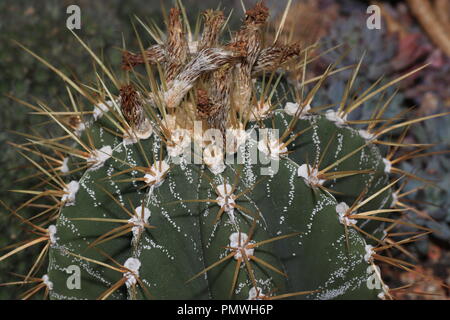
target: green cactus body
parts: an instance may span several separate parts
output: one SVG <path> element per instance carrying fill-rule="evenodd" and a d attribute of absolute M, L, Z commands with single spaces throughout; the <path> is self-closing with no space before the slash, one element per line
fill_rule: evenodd
<path fill-rule="evenodd" d="M 289 155 L 281 155 L 277 160 L 278 172 L 272 175 L 262 175 L 261 171 L 269 167 L 270 155 L 259 150 L 260 164 L 249 163 L 249 154 L 258 142 L 250 137 L 239 149 L 243 163 L 227 165 L 223 172 L 214 175 L 206 166 L 184 163 L 172 163 L 164 144 L 156 135 L 128 146 L 109 132 L 118 129 L 104 116 L 92 125 L 90 131 L 97 150 L 109 145 L 114 152 L 105 162 L 85 171 L 80 179 L 74 202 L 62 209 L 56 225 L 56 240 L 50 251 L 49 277 L 53 283 L 52 298 L 59 299 L 97 298 L 112 285 L 123 278 L 124 274 L 104 267 L 89 259 L 111 264 L 111 260 L 101 253 L 105 253 L 121 264 L 133 257 L 140 261 L 139 278 L 154 299 L 198 299 L 255 298 L 255 284 L 260 297 L 310 291 L 301 297 L 319 299 L 342 298 L 374 298 L 382 291 L 367 288 L 369 262 L 365 260 L 367 243 L 359 233 L 340 222 L 337 207 L 341 200 L 311 185 L 299 175 L 299 167 L 308 161 L 319 160 L 329 139 L 336 136 L 339 143 L 329 149 L 322 162 L 324 167 L 340 159 L 365 143 L 364 139 L 350 129 L 337 127 L 335 123 L 321 116 L 310 115 L 298 122 L 298 128 L 313 127 L 291 146 L 295 151 Z M 379 152 L 367 146 L 337 166 L 338 171 L 381 167 L 378 175 L 366 174 L 368 181 L 382 180 L 374 184 L 374 190 L 379 190 L 387 184 Z M 145 223 L 156 228 L 129 226 L 125 234 L 100 244 L 93 248 L 88 246 L 99 237 L 125 224 L 142 207 L 150 213 Z M 237 237 L 234 242 L 239 244 L 239 232 L 242 244 L 248 240 L 248 245 L 280 237 L 263 245 L 245 249 L 249 258 L 248 265 L 234 256 L 191 281 L 192 277 L 233 252 L 230 237 Z M 135 170 L 117 176 L 132 166 L 141 167 L 158 166 L 162 159 L 164 164 L 150 186 L 139 180 L 144 175 Z M 349 206 L 358 195 L 347 192 L 354 189 L 352 184 L 367 184 L 361 174 L 346 178 L 346 184 L 331 184 L 334 189 L 345 191 Z M 81 268 L 81 291 L 67 288 L 67 268 L 73 264 Z M 136 297 L 130 290 L 138 290 L 137 297 L 144 297 L 145 292 L 137 286 L 130 285 L 128 294 L 125 285 L 108 298 Z M 292 117 L 279 110 L 274 115 L 282 132 Z M 226 193 L 232 201 L 230 205 L 223 204 Z M 101 219 L 121 219 L 123 223 L 111 222 Z"/>

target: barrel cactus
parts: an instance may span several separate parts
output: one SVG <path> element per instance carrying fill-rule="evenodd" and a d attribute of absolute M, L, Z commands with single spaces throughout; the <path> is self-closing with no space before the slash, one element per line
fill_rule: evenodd
<path fill-rule="evenodd" d="M 220 36 L 227 22 L 222 11 L 207 10 L 203 15 L 202 34 L 191 33 L 182 7 L 170 9 L 166 37 L 154 28 L 146 28 L 155 38 L 156 44 L 135 54 L 124 50 L 121 80 L 81 41 L 105 75 L 98 76 L 97 87 L 77 83 L 34 53 L 30 53 L 53 69 L 67 83 L 72 111 L 56 112 L 40 100 L 36 105 L 21 101 L 36 112 L 45 115 L 65 131 L 61 138 L 27 135 L 28 143 L 14 146 L 37 167 L 41 183 L 29 192 L 33 198 L 18 209 L 7 208 L 38 236 L 1 256 L 0 261 L 32 245 L 45 245 L 28 275 L 18 282 L 36 284 L 23 296 L 27 299 L 42 289 L 51 299 L 335 299 L 390 298 L 388 287 L 383 283 L 376 260 L 390 261 L 380 253 L 399 244 L 385 241 L 385 225 L 408 223 L 390 216 L 406 210 L 395 207 L 399 195 L 392 191 L 401 176 L 393 166 L 392 151 L 386 156 L 381 144 L 397 148 L 404 146 L 400 138 L 393 143 L 381 142 L 380 137 L 424 119 L 400 123 L 401 117 L 383 120 L 383 113 L 391 98 L 387 98 L 367 121 L 348 121 L 348 114 L 408 75 L 379 88 L 373 87 L 352 100 L 346 93 L 335 110 L 314 105 L 314 97 L 323 82 L 336 72 L 334 64 L 318 79 L 291 85 L 281 74 L 287 68 L 304 72 L 310 59 L 308 49 L 296 44 L 264 43 L 264 29 L 269 10 L 261 3 L 246 11 L 242 27 L 224 44 Z M 36 216 L 26 220 L 19 211 L 31 205 L 45 209 Z M 347 88 L 353 85 L 359 66 L 356 66 Z M 85 102 L 95 106 L 84 109 Z M 354 127 L 366 124 L 367 128 Z"/>

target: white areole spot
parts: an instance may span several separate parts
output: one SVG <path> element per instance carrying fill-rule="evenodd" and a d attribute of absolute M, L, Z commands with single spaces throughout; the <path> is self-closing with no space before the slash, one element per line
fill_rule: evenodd
<path fill-rule="evenodd" d="M 270 116 L 271 106 L 268 102 L 266 102 L 262 104 L 258 104 L 258 106 L 251 111 L 250 112 L 249 117 L 249 121 L 255 122 L 254 121 L 262 120 Z"/>
<path fill-rule="evenodd" d="M 311 110 L 311 108 L 310 104 L 307 105 L 302 108 L 298 103 L 288 102 L 287 102 L 284 109 L 285 113 L 291 116 L 295 116 L 297 115 L 299 119 L 305 118 L 310 110 Z"/>
<path fill-rule="evenodd" d="M 270 137 L 266 136 L 258 142 L 258 149 L 262 152 L 268 156 L 273 160 L 279 160 L 281 156 L 287 153 L 288 151 L 287 147 L 278 139 L 274 137 Z"/>
<path fill-rule="evenodd" d="M 123 145 L 125 146 L 137 143 L 140 140 L 145 140 L 149 138 L 153 134 L 153 130 L 152 126 L 148 123 L 148 129 L 144 132 L 140 132 L 136 130 L 130 130 L 130 132 L 126 132 L 123 137 Z"/>
<path fill-rule="evenodd" d="M 79 182 L 77 181 L 72 181 L 68 184 L 67 184 L 63 191 L 65 193 L 64 194 L 61 199 L 65 206 L 71 206 L 75 205 L 76 193 L 78 192 L 79 188 Z"/>
<path fill-rule="evenodd" d="M 392 208 L 396 207 L 396 204 L 399 199 L 398 193 L 396 192 L 392 192 L 392 201 L 390 207 Z"/>
<path fill-rule="evenodd" d="M 42 279 L 42 281 L 46 286 L 48 289 L 49 290 L 53 290 L 53 281 L 52 283 L 49 279 L 49 277 L 46 273 L 45 275 L 43 275 L 41 279 Z"/>
<path fill-rule="evenodd" d="M 339 113 L 331 109 L 326 111 L 325 115 L 328 120 L 333 122 L 339 127 L 341 127 L 345 125 L 347 120 L 347 115 L 344 115 L 342 118 L 341 115 Z"/>
<path fill-rule="evenodd" d="M 149 209 L 144 207 L 144 212 L 142 212 L 142 206 L 140 206 L 135 209 L 135 215 L 127 221 L 135 226 L 132 229 L 133 235 L 136 236 L 141 233 L 144 229 L 145 228 L 145 224 L 147 223 L 151 213 Z"/>
<path fill-rule="evenodd" d="M 86 127 L 85 123 L 81 121 L 81 123 L 80 121 L 74 129 L 76 130 L 74 132 L 76 136 L 81 136 L 84 131 L 85 131 Z"/>
<path fill-rule="evenodd" d="M 166 175 L 170 168 L 169 164 L 164 160 L 162 161 L 157 161 L 151 166 L 150 171 L 149 173 L 144 175 L 144 180 L 146 184 L 153 185 L 155 188 L 160 186 L 164 181 Z"/>
<path fill-rule="evenodd" d="M 87 160 L 87 162 L 92 164 L 92 165 L 89 170 L 96 170 L 104 165 L 105 162 L 111 157 L 113 152 L 111 146 L 108 145 L 103 147 L 99 149 L 93 150 Z"/>
<path fill-rule="evenodd" d="M 389 294 L 389 287 L 385 284 L 384 283 L 382 287 L 383 291 L 378 294 L 377 297 L 380 299 L 385 300 L 387 295 Z"/>
<path fill-rule="evenodd" d="M 365 130 L 360 130 L 358 131 L 360 136 L 367 141 L 371 141 L 372 140 L 376 137 L 375 134 L 373 134 Z"/>
<path fill-rule="evenodd" d="M 190 146 L 191 142 L 190 132 L 188 130 L 184 129 L 177 128 L 171 132 L 171 135 L 170 140 L 167 144 L 167 151 L 169 156 L 171 157 L 175 157 L 179 156 Z"/>
<path fill-rule="evenodd" d="M 373 260 L 373 256 L 375 253 L 376 252 L 372 249 L 375 248 L 371 245 L 365 245 L 365 252 L 364 259 L 367 263 L 371 263 Z"/>
<path fill-rule="evenodd" d="M 134 133 L 130 134 L 129 133 L 125 133 L 123 137 L 123 145 L 126 146 L 134 144 L 138 142 L 139 140 L 139 139 Z"/>
<path fill-rule="evenodd" d="M 246 233 L 238 232 L 235 233 L 232 233 L 229 238 L 230 242 L 229 247 L 233 247 L 236 252 L 235 256 L 233 257 L 237 260 L 243 258 L 242 255 L 242 250 L 244 251 L 246 256 L 249 257 L 254 255 L 254 248 L 248 248 L 248 245 L 252 243 L 250 240 L 247 244 L 248 237 Z"/>
<path fill-rule="evenodd" d="M 348 212 L 349 210 L 349 206 L 344 202 L 340 202 L 342 203 L 337 204 L 335 208 L 335 209 L 339 216 L 339 222 L 344 225 L 349 226 L 351 226 L 357 223 L 358 222 L 354 219 L 351 219 L 347 217 Z"/>
<path fill-rule="evenodd" d="M 215 175 L 222 173 L 225 169 L 226 167 L 224 163 L 224 157 L 221 147 L 220 149 L 217 145 L 211 144 L 204 149 L 203 154 L 203 159 L 204 163 L 208 166 L 209 170 Z"/>
<path fill-rule="evenodd" d="M 58 238 L 56 237 L 57 229 L 55 225 L 50 225 L 47 229 L 48 237 L 49 235 L 50 244 L 53 245 L 57 243 Z"/>
<path fill-rule="evenodd" d="M 254 288 L 256 287 L 252 287 L 249 291 L 249 295 L 247 300 L 262 300 L 262 299 L 267 296 L 265 295 L 260 287 Z"/>
<path fill-rule="evenodd" d="M 66 157 L 63 160 L 63 162 L 60 168 L 60 171 L 63 173 L 68 173 L 69 171 L 68 163 L 69 159 L 70 158 Z"/>
<path fill-rule="evenodd" d="M 126 284 L 127 288 L 134 286 L 137 282 L 137 277 L 139 277 L 139 271 L 141 264 L 141 263 L 138 259 L 134 258 L 128 258 L 123 266 L 131 271 L 125 272 L 123 276 L 127 279 Z"/>
<path fill-rule="evenodd" d="M 385 167 L 384 171 L 386 171 L 384 172 L 390 174 L 392 169 L 392 165 L 391 163 L 388 159 L 384 158 L 383 157 L 383 162 Z"/>
<path fill-rule="evenodd" d="M 223 208 L 225 212 L 229 212 L 234 210 L 235 199 L 235 195 L 231 193 L 232 191 L 232 186 L 228 184 L 224 184 L 217 186 L 216 192 L 218 193 L 218 197 L 215 199 L 218 201 L 218 205 L 222 208 Z"/>
<path fill-rule="evenodd" d="M 94 108 L 93 113 L 93 117 L 96 122 L 99 119 L 107 112 L 113 107 L 114 103 L 113 101 L 106 101 L 106 105 L 105 103 L 98 103 Z"/>
<path fill-rule="evenodd" d="M 305 183 L 313 187 L 316 186 L 321 185 L 326 181 L 323 179 L 319 179 L 318 174 L 319 176 L 319 172 L 318 169 L 307 164 L 301 164 L 303 165 L 299 166 L 297 171 L 298 177 L 300 177 L 304 179 Z"/>

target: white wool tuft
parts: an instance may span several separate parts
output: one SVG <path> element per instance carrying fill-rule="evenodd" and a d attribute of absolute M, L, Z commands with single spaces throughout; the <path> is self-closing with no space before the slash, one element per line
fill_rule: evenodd
<path fill-rule="evenodd" d="M 326 118 L 330 121 L 335 122 L 335 124 L 339 127 L 341 127 L 345 125 L 347 120 L 347 115 L 346 115 L 343 117 L 340 116 L 339 113 L 331 109 L 329 110 L 327 110 L 325 114 Z"/>
<path fill-rule="evenodd" d="M 342 202 L 336 205 L 336 211 L 339 215 L 343 215 L 346 214 L 349 209 L 349 206 L 344 202 Z"/>
<path fill-rule="evenodd" d="M 237 232 L 231 234 L 229 238 L 230 242 L 229 247 L 236 248 L 236 253 L 233 257 L 237 260 L 243 258 L 241 250 L 243 249 L 247 257 L 253 256 L 254 254 L 254 248 L 250 248 L 246 247 L 254 242 L 250 241 L 247 243 L 248 237 L 247 233 Z M 244 246 L 245 243 L 245 248 Z"/>
<path fill-rule="evenodd" d="M 373 254 L 376 252 L 372 249 L 375 248 L 371 245 L 365 245 L 365 253 L 364 260 L 369 263 L 371 263 L 373 260 Z"/>
<path fill-rule="evenodd" d="M 370 141 L 374 139 L 375 138 L 375 134 L 373 134 L 365 130 L 360 130 L 358 131 L 361 137 L 368 141 Z"/>
<path fill-rule="evenodd" d="M 279 160 L 282 155 L 286 154 L 288 150 L 279 139 L 272 137 L 265 137 L 259 141 L 258 144 L 258 149 L 262 152 L 268 156 L 273 160 Z"/>
<path fill-rule="evenodd" d="M 92 163 L 92 165 L 89 170 L 95 170 L 103 166 L 106 161 L 111 157 L 113 152 L 111 146 L 108 145 L 98 149 L 92 151 L 89 158 L 88 157 L 87 162 Z"/>
<path fill-rule="evenodd" d="M 218 197 L 215 199 L 218 201 L 218 205 L 222 208 L 223 208 L 225 212 L 229 212 L 234 210 L 235 199 L 235 195 L 231 193 L 232 191 L 232 186 L 228 184 L 224 184 L 217 186 L 216 192 L 218 193 Z"/>
<path fill-rule="evenodd" d="M 388 159 L 384 158 L 383 157 L 383 162 L 385 166 L 385 170 L 384 168 L 385 173 L 391 173 L 392 168 L 392 164 Z"/>
<path fill-rule="evenodd" d="M 303 107 L 303 110 L 298 103 L 288 102 L 287 102 L 285 106 L 284 110 L 287 114 L 291 116 L 295 116 L 297 115 L 299 119 L 305 118 L 305 117 L 311 109 L 311 108 L 310 104 L 307 105 Z"/>
<path fill-rule="evenodd" d="M 128 134 L 130 133 L 125 133 L 123 137 L 123 145 L 126 146 L 134 144 L 138 142 L 139 140 L 139 138 L 134 133 Z"/>
<path fill-rule="evenodd" d="M 81 136 L 84 131 L 85 131 L 86 127 L 85 123 L 84 122 L 80 122 L 80 124 L 79 122 L 75 128 L 75 131 L 74 132 L 76 136 Z"/>
<path fill-rule="evenodd" d="M 42 279 L 41 277 L 43 283 L 47 286 L 48 290 L 53 290 L 53 281 L 52 283 L 49 279 L 49 276 L 46 274 L 42 276 Z"/>
<path fill-rule="evenodd" d="M 64 191 L 64 194 L 61 199 L 65 206 L 71 206 L 75 205 L 76 195 L 79 189 L 79 182 L 77 181 L 72 181 L 68 184 L 67 184 L 63 191 Z"/>
<path fill-rule="evenodd" d="M 134 286 L 137 282 L 137 277 L 139 277 L 139 270 L 141 266 L 141 262 L 138 259 L 134 258 L 131 258 L 127 259 L 124 265 L 124 267 L 130 270 L 129 272 L 125 272 L 123 276 L 127 279 L 126 284 L 127 288 Z"/>
<path fill-rule="evenodd" d="M 162 161 L 156 161 L 151 167 L 151 172 L 147 174 L 145 174 L 144 179 L 145 183 L 149 184 L 154 186 L 155 188 L 160 186 L 164 181 L 166 175 L 170 168 L 169 164 L 164 160 Z"/>
<path fill-rule="evenodd" d="M 153 133 L 152 125 L 148 124 L 148 128 L 145 132 L 141 132 L 137 131 L 126 132 L 123 137 L 123 145 L 125 146 L 137 143 L 140 140 L 145 140 L 149 138 Z"/>
<path fill-rule="evenodd" d="M 390 207 L 392 208 L 396 207 L 396 204 L 399 199 L 398 193 L 397 192 L 393 192 L 392 195 L 392 201 Z"/>
<path fill-rule="evenodd" d="M 301 164 L 303 165 L 299 166 L 297 171 L 298 177 L 300 177 L 304 179 L 305 183 L 311 186 L 316 186 L 321 185 L 326 181 L 323 179 L 319 179 L 318 174 L 319 176 L 319 172 L 318 169 L 307 164 Z"/>
<path fill-rule="evenodd" d="M 267 296 L 265 295 L 260 287 L 254 288 L 256 287 L 252 287 L 249 291 L 249 296 L 247 300 L 263 300 L 261 299 Z"/>
<path fill-rule="evenodd" d="M 270 104 L 266 102 L 265 104 L 259 105 L 254 109 L 250 112 L 249 121 L 253 121 L 251 122 L 262 120 L 270 116 L 271 110 L 271 106 Z"/>
<path fill-rule="evenodd" d="M 355 225 L 358 222 L 354 219 L 351 219 L 346 216 L 347 213 L 349 209 L 349 206 L 344 202 L 340 202 L 342 203 L 337 204 L 335 208 L 339 216 L 339 222 L 344 225 L 349 226 Z"/>
<path fill-rule="evenodd" d="M 48 237 L 49 235 L 50 243 L 53 245 L 57 243 L 58 238 L 56 237 L 57 229 L 55 225 L 50 225 L 47 229 Z"/>
<path fill-rule="evenodd" d="M 389 295 L 389 286 L 388 286 L 385 284 L 384 283 L 382 287 L 383 291 L 382 291 L 376 296 L 380 299 L 385 300 L 387 295 Z"/>
<path fill-rule="evenodd" d="M 146 222 L 147 223 L 151 213 L 149 209 L 144 207 L 144 211 L 142 216 L 142 206 L 140 206 L 135 209 L 135 215 L 127 221 L 135 226 L 132 229 L 133 235 L 136 236 L 144 230 L 145 226 Z"/>
<path fill-rule="evenodd" d="M 69 159 L 70 158 L 66 157 L 63 160 L 63 162 L 60 168 L 60 171 L 63 173 L 68 173 L 69 171 L 68 163 Z"/>
<path fill-rule="evenodd" d="M 104 113 L 108 112 L 110 109 L 111 108 L 113 107 L 114 103 L 113 101 L 106 101 L 106 105 L 105 103 L 98 103 L 94 108 L 93 113 L 93 117 L 95 121 L 96 121 L 102 117 L 103 117 Z"/>

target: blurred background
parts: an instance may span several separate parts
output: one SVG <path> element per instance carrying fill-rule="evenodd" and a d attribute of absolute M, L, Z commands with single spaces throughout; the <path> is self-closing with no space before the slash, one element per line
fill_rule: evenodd
<path fill-rule="evenodd" d="M 37 97 L 54 108 L 68 102 L 64 84 L 55 74 L 12 42 L 16 40 L 46 59 L 66 73 L 86 82 L 93 80 L 93 67 L 88 54 L 66 28 L 67 6 L 75 4 L 81 8 L 81 29 L 76 32 L 97 54 L 101 54 L 110 66 L 119 71 L 122 42 L 125 38 L 127 48 L 137 52 L 139 47 L 132 25 L 135 14 L 144 21 L 154 20 L 162 27 L 161 3 L 169 9 L 173 1 L 145 0 L 77 0 L 0 0 L 0 198 L 14 209 L 25 198 L 7 190 L 27 187 L 27 182 L 21 180 L 33 171 L 28 164 L 6 141 L 21 142 L 25 140 L 14 131 L 53 130 L 48 126 L 44 126 L 38 116 L 29 116 L 29 110 L 4 95 L 8 94 L 30 102 Z M 428 68 L 401 83 L 397 96 L 390 107 L 388 117 L 412 107 L 416 107 L 406 115 L 412 118 L 450 111 L 450 0 L 370 1 L 346 0 L 293 0 L 285 24 L 287 36 L 306 45 L 319 41 L 322 52 L 341 43 L 341 48 L 319 59 L 309 69 L 309 75 L 319 74 L 347 49 L 352 49 L 342 62 L 342 66 L 356 64 L 365 51 L 365 57 L 356 86 L 364 90 L 382 76 L 388 81 L 426 63 L 430 64 Z M 450 157 L 444 154 L 414 159 L 401 165 L 422 178 L 433 180 L 436 186 L 411 194 L 405 201 L 419 209 L 411 215 L 411 222 L 432 228 L 438 232 L 406 247 L 416 259 L 417 271 L 429 277 L 425 282 L 413 274 L 386 267 L 381 270 L 390 288 L 410 285 L 409 289 L 397 291 L 395 295 L 400 299 L 449 299 L 449 291 L 438 283 L 450 283 Z M 412 127 L 406 139 L 412 143 L 439 143 L 431 151 L 449 150 L 450 141 L 450 117 L 431 120 Z M 238 29 L 243 13 L 241 0 L 183 0 L 193 25 L 199 12 L 209 8 L 217 8 L 219 4 L 228 13 L 233 10 L 230 26 L 232 30 Z M 29 249 L 0 263 L 0 283 L 17 280 L 11 273 L 26 274 L 36 252 Z M 6 210 L 0 208 L 0 248 L 25 239 L 29 236 Z M 315 104 L 320 105 L 334 102 L 341 97 L 350 73 L 343 72 L 331 78 L 316 98 Z M 266 0 L 265 4 L 270 8 L 272 28 L 268 31 L 275 34 L 288 0 Z M 371 4 L 377 4 L 381 10 L 381 29 L 368 30 L 366 22 L 370 15 L 366 11 Z M 17 287 L 0 287 L 0 299 L 15 299 L 23 289 Z M 367 119 L 372 111 L 369 106 L 353 117 Z M 404 191 L 419 187 L 422 182 L 410 182 Z M 142 31 L 144 45 L 150 45 L 151 39 Z M 244 5 L 248 7 L 257 1 L 243 0 Z M 404 258 L 402 253 L 392 253 Z"/>

